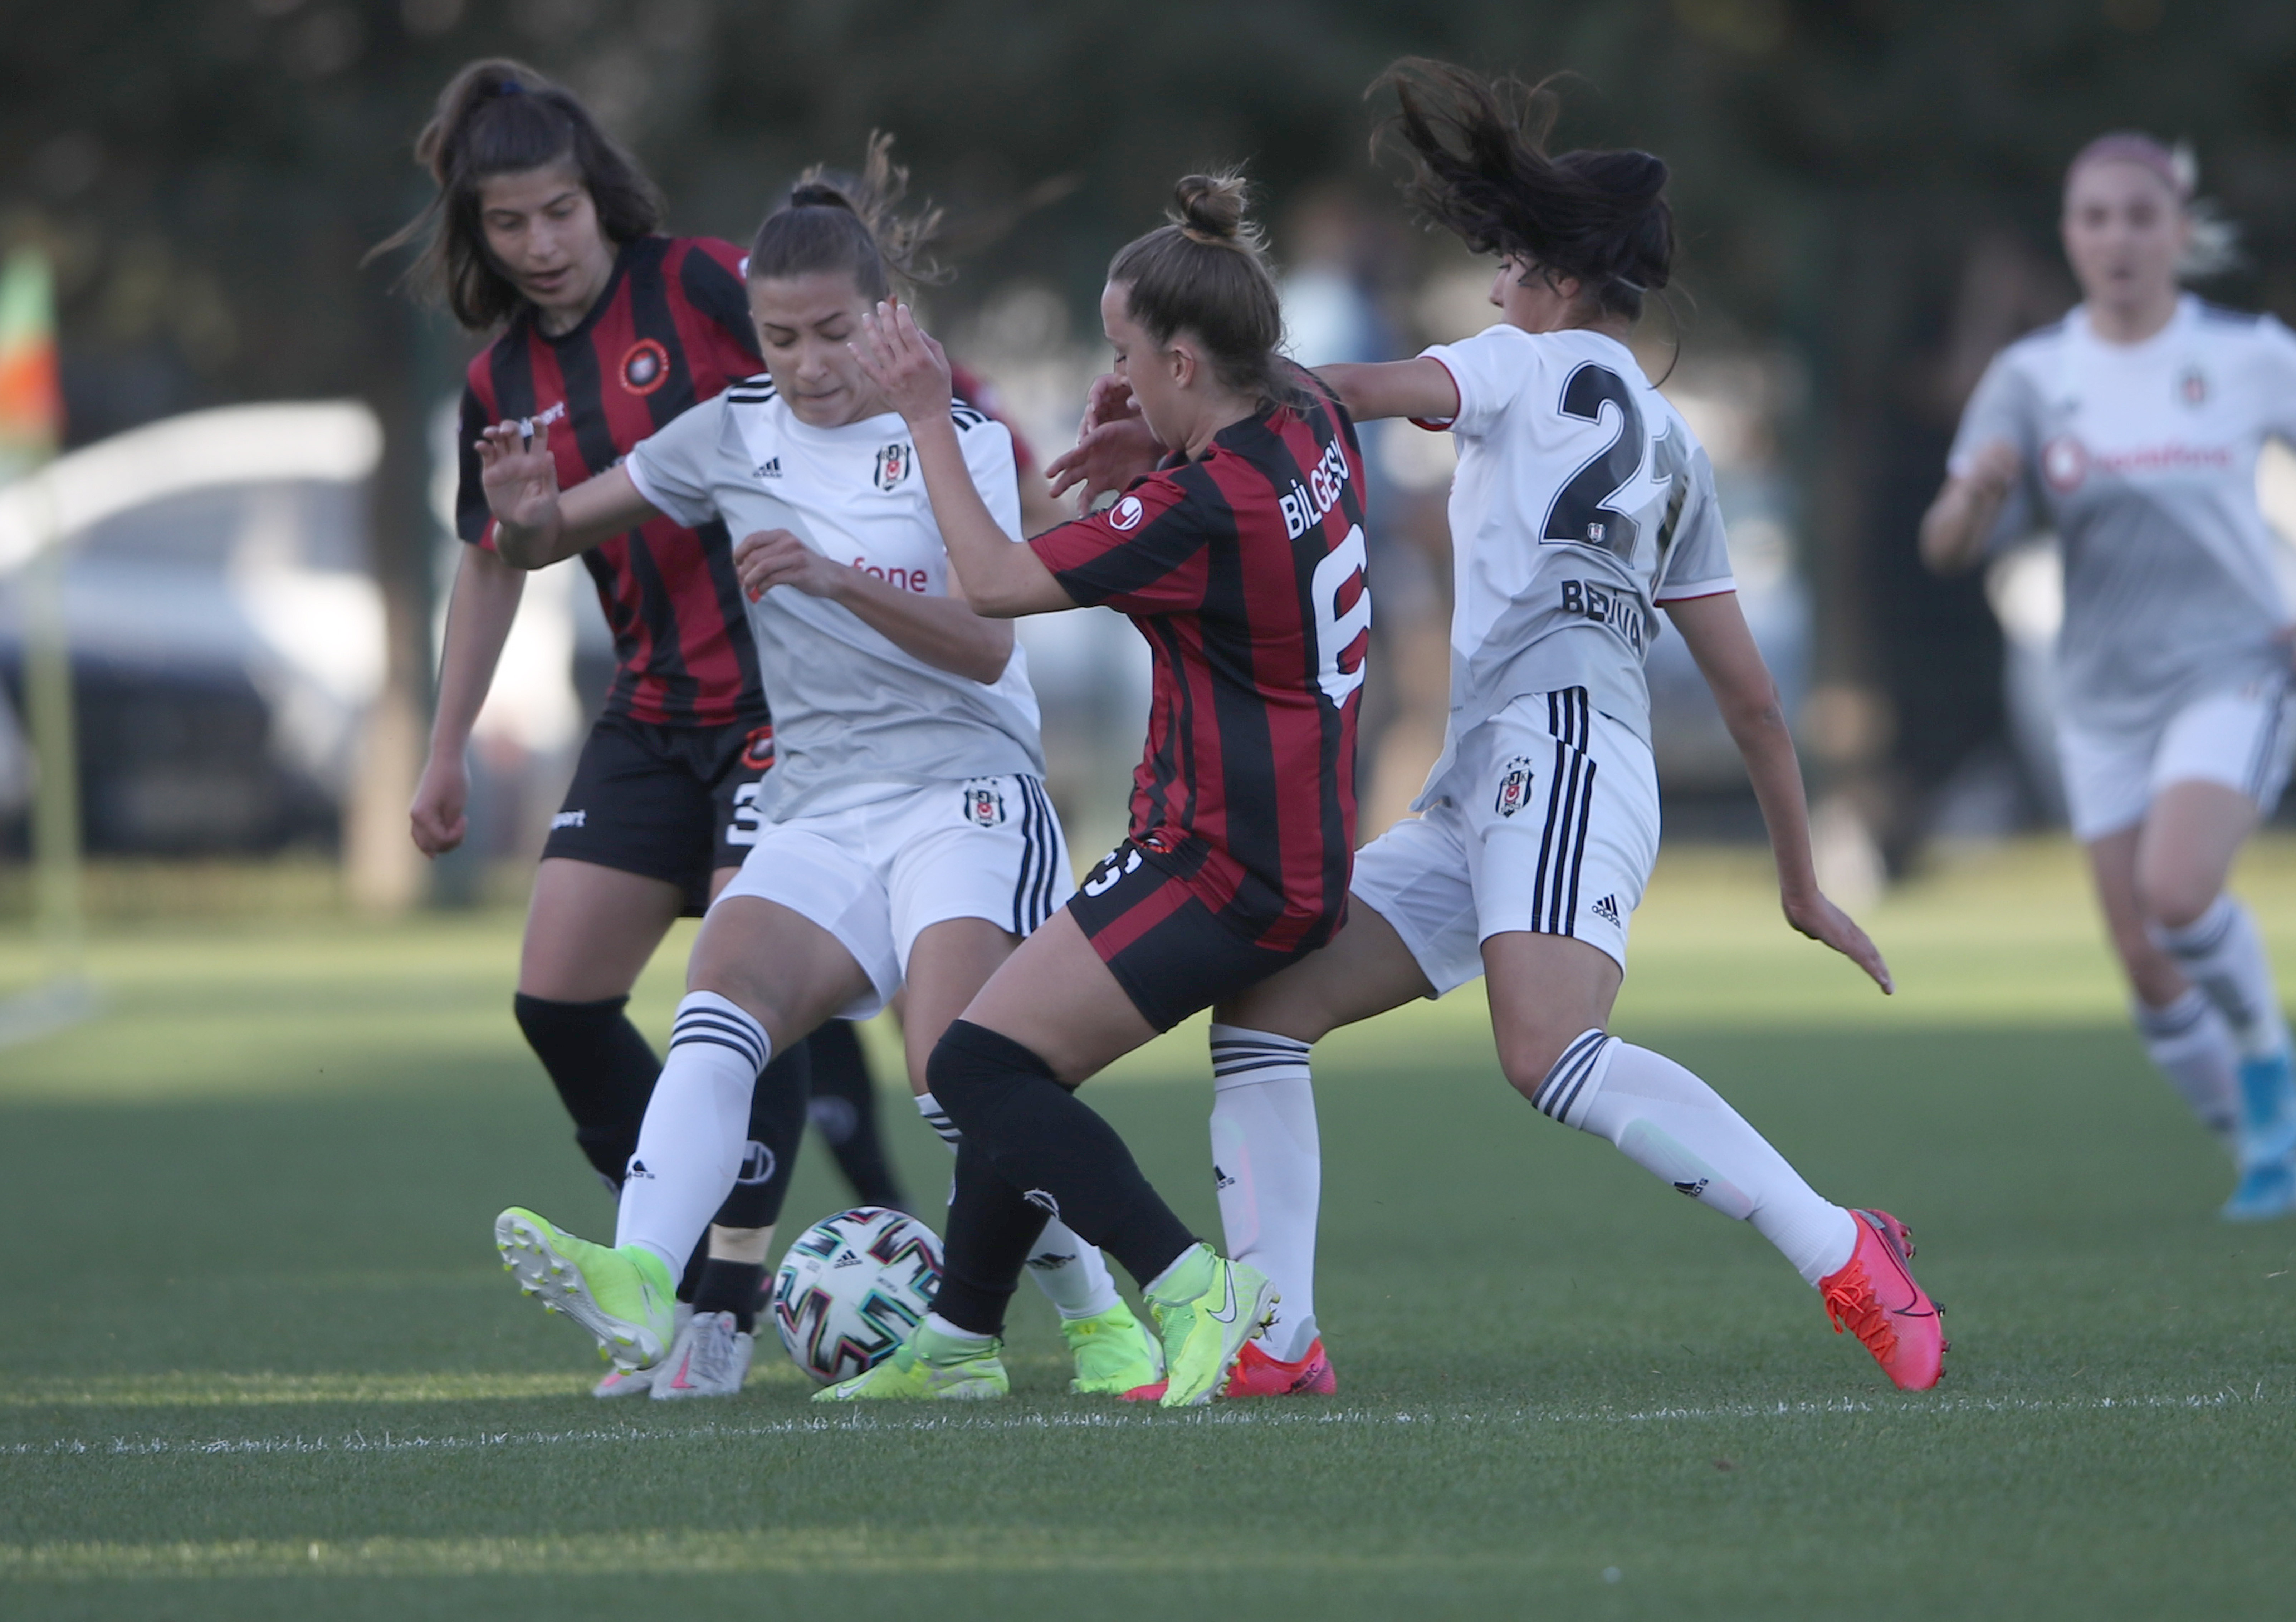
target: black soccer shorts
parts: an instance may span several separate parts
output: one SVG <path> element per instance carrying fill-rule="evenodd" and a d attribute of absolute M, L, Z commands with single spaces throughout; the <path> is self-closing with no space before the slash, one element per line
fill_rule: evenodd
<path fill-rule="evenodd" d="M 1094 867 L 1067 907 L 1143 1017 L 1161 1033 L 1199 1010 L 1214 1005 L 1306 956 L 1314 947 L 1286 949 L 1259 945 L 1240 924 L 1215 912 L 1199 892 L 1186 858 L 1155 850 L 1128 839 Z"/>
<path fill-rule="evenodd" d="M 594 725 L 582 750 L 572 782 L 553 823 L 542 856 L 582 861 L 670 882 L 685 891 L 685 915 L 698 916 L 707 908 L 711 874 L 718 868 L 741 865 L 761 820 L 754 804 L 759 782 L 773 763 L 772 728 L 767 725 L 692 727 L 662 725 L 607 714 Z"/>

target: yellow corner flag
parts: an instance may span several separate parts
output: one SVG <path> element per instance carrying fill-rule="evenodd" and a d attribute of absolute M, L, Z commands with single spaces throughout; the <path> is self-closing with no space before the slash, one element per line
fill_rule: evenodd
<path fill-rule="evenodd" d="M 58 373 L 52 276 L 45 252 L 27 247 L 12 253 L 0 271 L 0 456 L 22 466 L 43 461 L 54 453 L 63 435 L 63 405 Z"/>

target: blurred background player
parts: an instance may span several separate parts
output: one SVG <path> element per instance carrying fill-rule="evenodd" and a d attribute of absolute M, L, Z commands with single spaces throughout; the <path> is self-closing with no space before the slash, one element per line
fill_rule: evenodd
<path fill-rule="evenodd" d="M 1276 1305 L 1267 1277 L 1200 1242 L 1148 1184 L 1120 1137 L 1073 1093 L 1090 1075 L 1186 1017 L 1315 950 L 1341 923 L 1355 827 L 1355 737 L 1368 623 L 1360 455 L 1347 415 L 1279 352 L 1283 321 L 1240 177 L 1195 176 L 1178 183 L 1169 221 L 1116 254 L 1101 301 L 1118 386 L 1094 390 L 1096 410 L 1128 399 L 1155 466 L 1107 509 L 1012 547 L 938 403 L 948 391 L 947 360 L 906 308 L 881 305 L 865 329 L 865 368 L 910 426 L 952 563 L 975 606 L 1003 619 L 1104 603 L 1131 617 L 1154 654 L 1154 695 L 1127 838 L 985 986 L 932 1051 L 933 1090 L 964 1133 L 941 1284 L 932 1310 L 895 1356 L 816 1400 L 987 1398 L 1010 1391 L 998 1336 L 1042 1212 L 1053 1211 L 1120 1260 L 1142 1287 L 1162 1335 L 1167 1407 L 1207 1402 Z"/>
<path fill-rule="evenodd" d="M 439 187 L 428 210 L 385 247 L 425 240 L 413 275 L 472 332 L 503 329 L 467 370 L 457 527 L 464 546 L 447 615 L 430 756 L 410 813 L 415 843 L 431 856 L 455 848 L 467 831 L 466 747 L 517 610 L 525 578 L 494 552 L 474 442 L 482 426 L 505 414 L 558 422 L 557 454 L 570 480 L 611 466 L 652 428 L 761 365 L 732 243 L 660 236 L 661 200 L 643 172 L 571 94 L 512 61 L 473 62 L 447 86 L 415 152 Z M 616 537 L 585 554 L 616 643 L 619 669 L 537 866 L 514 1013 L 575 1124 L 577 1142 L 610 1187 L 619 1188 L 660 1062 L 625 1011 L 631 986 L 676 916 L 699 913 L 736 868 L 758 823 L 752 799 L 773 759 L 771 726 L 723 527 L 693 529 L 660 520 Z M 803 1130 L 805 1051 L 790 1053 L 791 1085 L 760 1095 L 786 1113 L 753 1120 L 741 1183 L 721 1213 L 709 1260 L 680 1286 L 695 1308 L 684 1331 L 697 1366 L 654 1395 L 717 1394 L 735 1387 L 762 1288 L 771 1233 Z M 872 1081 L 850 1027 L 834 1026 L 810 1050 L 812 1077 L 840 1163 L 865 1203 L 901 1203 L 875 1128 Z M 612 1372 L 598 1385 L 599 1396 L 645 1394 L 652 1379 Z"/>
<path fill-rule="evenodd" d="M 1775 1245 L 1901 1388 L 1934 1385 L 1944 1349 L 1939 1315 L 1906 1267 L 1913 1247 L 1895 1217 L 1827 1202 L 1704 1081 L 1670 1060 L 1605 1032 L 1625 967 L 1628 930 L 1657 855 L 1660 815 L 1643 663 L 1664 606 L 1711 687 L 1762 806 L 1789 923 L 1851 958 L 1887 992 L 1890 976 L 1871 940 L 1817 889 L 1800 768 L 1775 686 L 1739 610 L 1708 456 L 1626 346 L 1647 291 L 1667 286 L 1674 243 L 1664 162 L 1643 152 L 1544 152 L 1557 109 L 1553 94 L 1436 62 L 1405 61 L 1380 82 L 1396 92 L 1408 197 L 1420 213 L 1501 262 L 1489 295 L 1503 319 L 1477 336 L 1403 362 L 1319 369 L 1353 414 L 1449 428 L 1460 452 L 1450 505 L 1456 578 L 1451 712 L 1445 750 L 1408 819 L 1357 853 L 1348 923 L 1330 946 L 1217 1008 L 1210 1051 L 1245 1173 L 1220 1191 L 1232 1249 L 1267 1272 L 1295 1312 L 1274 1346 L 1247 1348 L 1227 1389 L 1232 1397 L 1332 1390 L 1334 1379 L 1313 1319 L 1314 1220 L 1319 1184 L 1308 1048 L 1327 1031 L 1485 976 L 1498 1057 L 1508 1082 L 1552 1119 L 1602 1137 L 1685 1196 L 1753 1226 Z"/>
<path fill-rule="evenodd" d="M 2085 844 L 2112 940 L 2135 995 L 2133 1015 L 2150 1057 L 2236 1159 L 2240 1181 L 2222 1213 L 2229 1220 L 2262 1220 L 2296 1210 L 2296 1085 L 2277 988 L 2252 916 L 2224 888 L 2241 845 L 2277 801 L 2291 766 L 2290 616 L 2275 569 L 2276 540 L 2259 507 L 2256 467 L 2267 438 L 2296 442 L 2296 338 L 2275 318 L 2218 308 L 2179 291 L 2179 279 L 2226 267 L 2229 232 L 2195 208 L 2191 165 L 2144 135 L 2100 136 L 2075 156 L 2065 182 L 2061 236 L 2084 299 L 2061 321 L 2016 342 L 1994 359 L 1965 409 L 1942 489 L 1923 522 L 1921 550 L 1932 569 L 1955 571 L 2042 527 L 2055 532 L 2063 555 L 2064 612 L 2057 649 L 2060 763 L 2073 833 Z"/>
<path fill-rule="evenodd" d="M 1074 886 L 1058 820 L 1044 791 L 1037 707 L 1010 627 L 974 613 L 953 582 L 906 428 L 855 358 L 849 341 L 896 274 L 918 276 L 939 217 L 896 214 L 907 176 L 889 160 L 890 137 L 872 137 L 863 174 L 849 180 L 810 171 L 760 226 L 746 263 L 746 290 L 767 370 L 638 439 L 621 463 L 561 493 L 548 427 L 508 421 L 480 436 L 483 483 L 505 557 L 537 568 L 662 518 L 743 536 L 721 559 L 739 569 L 764 692 L 775 708 L 777 764 L 758 791 L 751 849 L 711 905 L 695 946 L 666 1062 L 645 1113 L 622 1196 L 616 1247 L 591 1245 L 515 1207 L 498 1220 L 497 1242 L 523 1281 L 607 1340 L 622 1367 L 650 1368 L 667 1355 L 668 1271 L 696 1241 L 741 1168 L 741 1116 L 789 1085 L 767 1062 L 829 1020 L 868 1018 L 904 989 L 909 1068 L 926 1118 L 945 1126 L 923 1083 L 925 1058 L 944 1026 Z M 1037 1214 L 1035 1275 L 1060 1310 L 1079 1391 L 1126 1392 L 1156 1379 L 1155 1348 L 1119 1298 L 1097 1252 Z M 962 438 L 973 474 L 996 494 L 1000 542 L 1017 543 L 1021 510 L 1010 433 L 944 388 L 933 412 Z"/>

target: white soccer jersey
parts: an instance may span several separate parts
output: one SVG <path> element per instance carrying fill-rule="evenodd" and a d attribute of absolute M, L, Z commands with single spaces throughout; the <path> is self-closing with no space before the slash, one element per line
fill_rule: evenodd
<path fill-rule="evenodd" d="M 983 684 L 915 659 L 840 605 L 779 586 L 747 607 L 775 734 L 776 762 L 760 793 L 761 808 L 772 818 L 848 808 L 929 782 L 1044 774 L 1037 707 L 1019 646 L 996 683 Z M 890 412 L 832 430 L 800 422 L 762 375 L 695 406 L 630 451 L 625 464 L 636 488 L 654 506 L 688 527 L 721 518 L 735 541 L 763 529 L 787 528 L 824 556 L 910 592 L 947 596 L 949 565 L 905 423 Z M 1016 537 L 1020 528 L 1017 481 L 1009 430 L 962 401 L 951 405 L 971 475 L 1001 528 Z"/>
<path fill-rule="evenodd" d="M 1417 808 L 1445 798 L 1462 739 L 1524 693 L 1585 687 L 1592 706 L 1649 740 L 1649 700 L 1643 664 L 1658 628 L 1655 605 L 1734 590 L 1710 462 L 1682 418 L 1649 381 L 1630 351 L 1615 339 L 1583 329 L 1537 334 L 1501 323 L 1466 340 L 1424 350 L 1451 373 L 1462 403 L 1451 424 L 1459 452 L 1448 506 L 1455 567 L 1451 702 L 1446 747 Z"/>
<path fill-rule="evenodd" d="M 2011 346 L 1993 361 L 1964 411 L 1948 466 L 1965 474 L 1981 445 L 2004 439 L 2019 450 L 2025 470 L 1989 541 L 2000 546 L 2046 526 L 2061 537 L 2064 560 L 2065 611 L 2058 648 L 2062 710 L 2075 724 L 2104 732 L 2150 733 L 2194 700 L 2285 673 L 2288 655 L 2273 639 L 2289 617 L 2273 568 L 2274 537 L 2259 508 L 2255 482 L 2259 451 L 2267 437 L 2296 440 L 2296 337 L 2274 318 L 2220 310 L 2186 294 L 2163 331 L 2136 345 L 2109 344 L 2096 337 L 2082 308 Z"/>

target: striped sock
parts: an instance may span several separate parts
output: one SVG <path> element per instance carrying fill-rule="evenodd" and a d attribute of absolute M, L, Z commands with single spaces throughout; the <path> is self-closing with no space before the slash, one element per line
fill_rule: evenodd
<path fill-rule="evenodd" d="M 1095 1316 L 1119 1303 L 1119 1297 L 1103 1253 L 1055 1218 L 1047 1220 L 1028 1258 L 1029 1275 L 1064 1320 Z M 930 1092 L 915 1095 L 920 1116 L 955 1154 L 962 1135 Z"/>
<path fill-rule="evenodd" d="M 1318 1335 L 1313 1299 L 1320 1192 L 1319 1138 L 1307 1043 L 1281 1035 L 1214 1023 L 1209 1034 L 1216 1090 L 1210 1129 L 1217 1192 L 1229 1257 L 1256 1266 L 1274 1282 L 1282 1298 L 1278 1317 L 1265 1336 L 1267 1354 L 1283 1362 L 1298 1362 Z"/>
<path fill-rule="evenodd" d="M 2149 1058 L 2204 1125 L 2231 1151 L 2236 1153 L 2242 1110 L 2238 1077 L 2239 1053 L 2226 1022 L 2209 998 L 2196 987 L 2188 987 L 2184 995 L 2165 1007 L 2152 1008 L 2138 1001 L 2132 1004 L 2132 1016 Z"/>
<path fill-rule="evenodd" d="M 651 1099 L 622 1190 L 616 1244 L 638 1243 L 658 1253 L 675 1275 L 682 1270 L 738 1178 L 749 1141 L 748 1123 L 752 1089 L 772 1051 L 771 1040 L 759 1022 L 731 1000 L 710 992 L 692 992 L 678 1004 L 668 1054 Z"/>
<path fill-rule="evenodd" d="M 2266 1058 L 2286 1049 L 2290 1039 L 2268 958 L 2251 912 L 2228 895 L 2222 895 L 2200 919 L 2182 929 L 2155 929 L 2155 938 L 2226 1019 L 2244 1059 Z"/>

